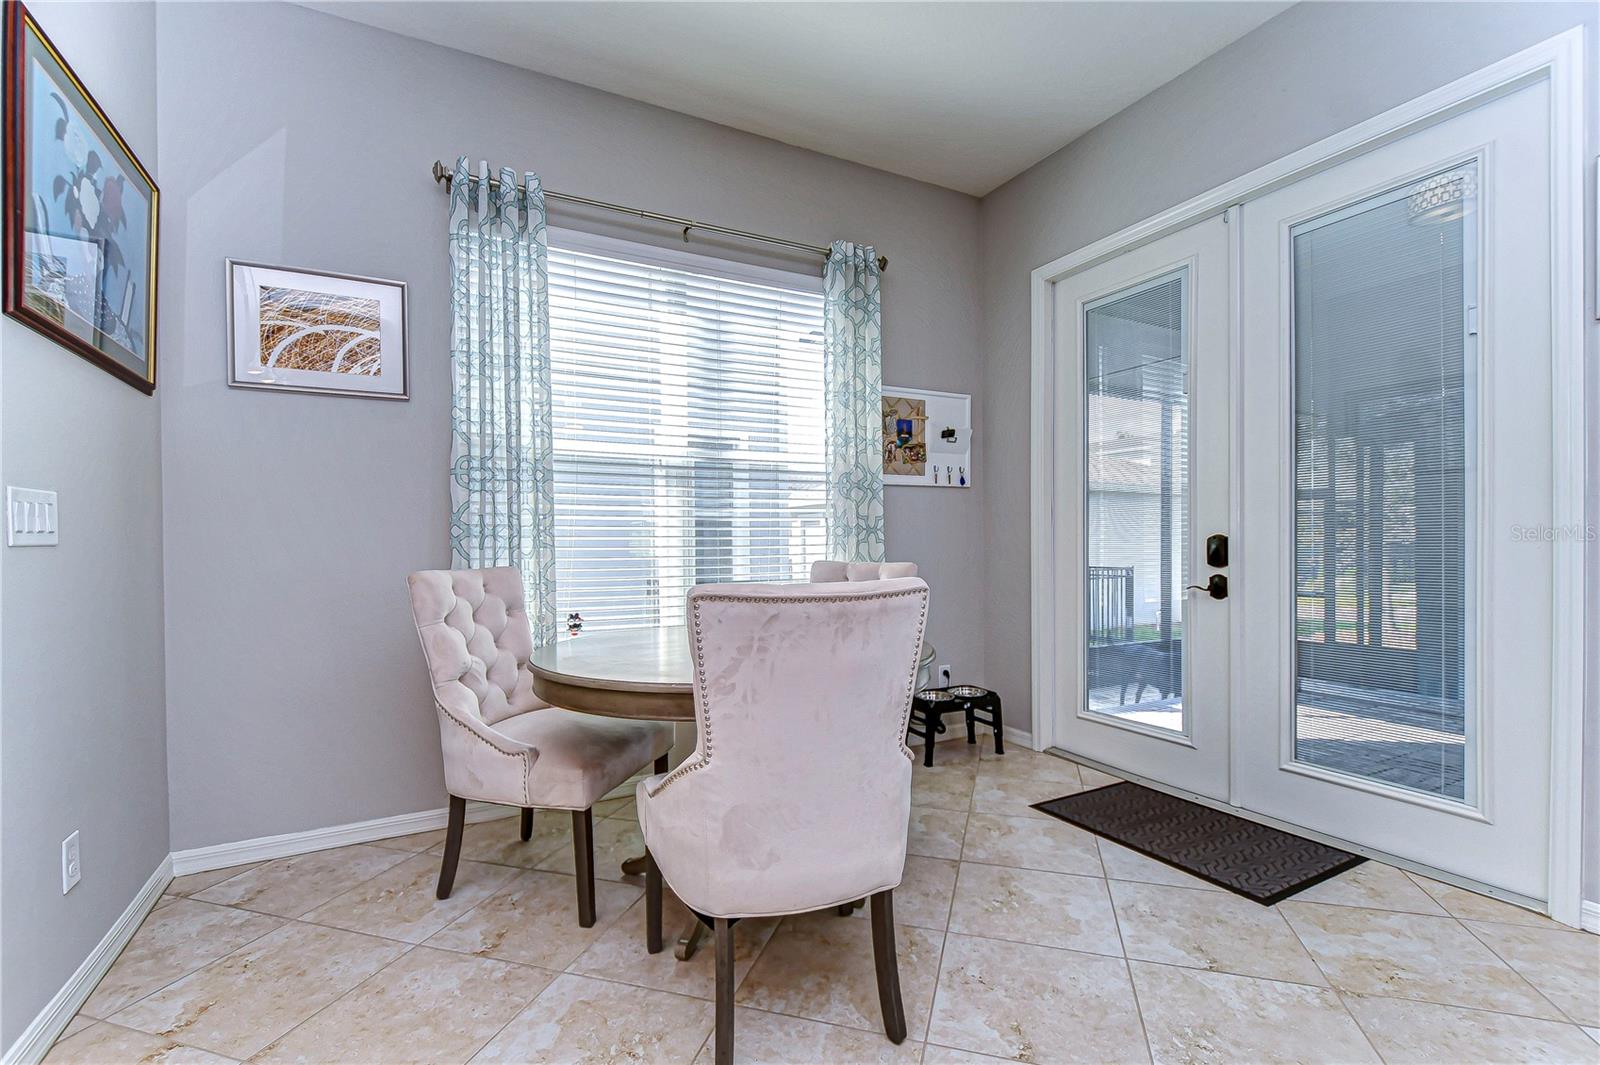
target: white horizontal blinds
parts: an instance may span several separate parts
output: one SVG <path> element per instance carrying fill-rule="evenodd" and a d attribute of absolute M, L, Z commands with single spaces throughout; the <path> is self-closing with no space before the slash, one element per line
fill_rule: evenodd
<path fill-rule="evenodd" d="M 549 259 L 554 423 L 557 610 L 561 620 L 578 611 L 587 629 L 682 623 L 686 591 L 697 582 L 804 580 L 810 562 L 825 550 L 821 292 L 793 290 L 585 251 L 551 248 Z"/>
<path fill-rule="evenodd" d="M 1468 474 L 1474 383 L 1467 356 L 1468 293 L 1474 291 L 1472 244 L 1474 169 L 1468 167 L 1377 196 L 1292 229 L 1295 420 L 1295 536 L 1297 664 L 1296 755 L 1299 760 L 1429 794 L 1473 802 L 1466 705 L 1469 616 L 1468 538 L 1473 516 Z"/>
<path fill-rule="evenodd" d="M 1187 512 L 1188 416 L 1186 297 L 1187 271 L 1182 269 L 1096 301 L 1083 311 L 1087 411 L 1087 610 L 1088 708 L 1160 728 L 1182 731 L 1182 644 Z"/>

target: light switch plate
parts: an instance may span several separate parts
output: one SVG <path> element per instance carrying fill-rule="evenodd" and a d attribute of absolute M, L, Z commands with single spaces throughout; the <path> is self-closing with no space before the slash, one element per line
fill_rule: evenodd
<path fill-rule="evenodd" d="M 50 546 L 59 544 L 57 496 L 54 491 L 32 489 L 8 486 L 6 503 L 7 523 L 7 544 L 12 547 L 29 546 Z"/>

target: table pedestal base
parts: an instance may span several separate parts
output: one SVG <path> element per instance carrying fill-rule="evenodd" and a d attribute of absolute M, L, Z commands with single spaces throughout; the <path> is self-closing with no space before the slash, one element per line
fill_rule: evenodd
<path fill-rule="evenodd" d="M 706 927 L 696 918 L 691 917 L 677 939 L 674 949 L 674 955 L 678 961 L 685 961 L 693 957 L 699 946 Z M 620 868 L 624 875 L 633 876 L 643 876 L 646 870 L 646 855 L 639 855 L 620 862 Z"/>
<path fill-rule="evenodd" d="M 674 948 L 674 957 L 680 961 L 685 961 L 691 958 L 697 950 L 706 928 L 697 918 L 691 917 L 678 938 Z"/>

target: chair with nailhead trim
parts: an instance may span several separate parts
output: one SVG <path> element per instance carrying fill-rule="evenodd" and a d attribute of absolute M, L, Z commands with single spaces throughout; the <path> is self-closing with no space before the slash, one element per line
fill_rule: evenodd
<path fill-rule="evenodd" d="M 635 798 L 646 849 L 647 951 L 660 952 L 662 882 L 716 934 L 716 1063 L 733 1061 L 733 924 L 740 919 L 839 909 L 869 897 L 879 994 L 886 1034 L 897 1044 L 906 1037 L 894 943 L 892 893 L 902 879 L 907 843 L 913 756 L 904 742 L 922 643 L 929 589 L 920 578 L 778 585 L 732 584 L 697 586 L 687 596 L 698 746 L 677 769 L 639 782 Z"/>
<path fill-rule="evenodd" d="M 671 723 L 618 720 L 551 707 L 534 694 L 528 662 L 534 648 L 520 573 L 514 566 L 491 569 L 422 571 L 408 576 L 412 612 L 430 675 L 441 733 L 446 788 L 449 794 L 449 821 L 437 893 L 440 900 L 450 896 L 459 859 L 468 799 L 522 808 L 521 839 L 530 839 L 534 808 L 571 810 L 580 926 L 595 924 L 592 804 L 653 762 L 656 773 L 665 771 L 673 735 Z"/>
<path fill-rule="evenodd" d="M 810 569 L 810 582 L 815 583 L 855 582 L 914 577 L 918 576 L 918 569 L 915 563 L 852 563 L 834 560 L 817 560 L 812 563 Z"/>

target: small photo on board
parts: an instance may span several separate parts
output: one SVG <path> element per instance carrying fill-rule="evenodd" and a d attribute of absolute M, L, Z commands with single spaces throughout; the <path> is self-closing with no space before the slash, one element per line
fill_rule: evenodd
<path fill-rule="evenodd" d="M 408 398 L 406 355 L 406 287 L 403 282 L 227 261 L 230 327 L 230 386 L 397 399 Z"/>
<path fill-rule="evenodd" d="M 927 458 L 927 422 L 926 403 L 924 399 L 892 394 L 886 391 L 882 395 L 883 437 L 883 471 L 885 475 L 919 477 L 925 474 Z"/>

